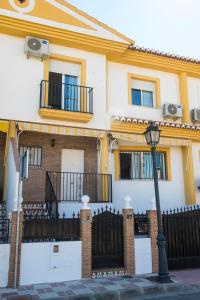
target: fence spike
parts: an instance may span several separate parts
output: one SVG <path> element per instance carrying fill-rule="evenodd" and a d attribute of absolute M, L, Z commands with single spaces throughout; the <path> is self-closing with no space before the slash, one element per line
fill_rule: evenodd
<path fill-rule="evenodd" d="M 103 214 L 103 207 L 101 207 L 101 211 Z"/>
<path fill-rule="evenodd" d="M 75 214 L 74 211 L 72 215 L 73 219 L 75 218 Z"/>
<path fill-rule="evenodd" d="M 79 211 L 77 215 L 78 219 L 80 218 L 80 214 Z"/>
<path fill-rule="evenodd" d="M 100 213 L 100 209 L 98 207 L 97 213 L 99 214 Z"/>
<path fill-rule="evenodd" d="M 108 210 L 108 206 L 106 204 L 105 208 L 106 212 Z"/>
<path fill-rule="evenodd" d="M 96 215 L 96 211 L 94 209 L 94 214 L 93 212 L 94 216 Z"/>
<path fill-rule="evenodd" d="M 117 214 L 120 214 L 119 210 L 118 209 Z"/>
<path fill-rule="evenodd" d="M 112 212 L 112 209 L 110 205 L 110 210 L 109 208 L 110 212 Z"/>
<path fill-rule="evenodd" d="M 113 212 L 115 215 L 115 209 L 114 207 Z"/>

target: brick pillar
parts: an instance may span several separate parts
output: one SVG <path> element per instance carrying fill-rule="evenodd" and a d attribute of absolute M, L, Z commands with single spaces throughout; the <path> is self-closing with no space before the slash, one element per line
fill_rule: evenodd
<path fill-rule="evenodd" d="M 23 224 L 23 214 L 22 210 L 19 214 L 19 223 L 18 240 L 17 259 L 17 266 L 16 263 L 16 251 L 17 231 L 17 211 L 13 211 L 15 212 L 12 212 L 11 222 L 10 235 L 10 250 L 9 265 L 8 282 L 8 286 L 9 288 L 13 288 L 15 283 L 14 281 L 15 275 L 15 267 L 17 268 L 16 273 L 16 286 L 19 286 L 20 272 L 21 251 L 22 234 Z"/>
<path fill-rule="evenodd" d="M 133 209 L 131 208 L 126 208 L 122 210 L 123 218 L 124 241 L 124 262 L 127 274 L 128 275 L 134 275 L 135 273 L 135 257 L 134 238 L 134 222 Z"/>
<path fill-rule="evenodd" d="M 149 210 L 151 211 L 147 211 L 148 222 L 148 226 L 149 236 L 151 239 L 152 260 L 152 271 L 153 273 L 157 273 L 158 271 L 158 255 L 157 238 L 158 229 L 157 224 L 157 214 L 155 210 Z"/>
<path fill-rule="evenodd" d="M 81 209 L 80 212 L 80 230 L 82 245 L 82 277 L 85 278 L 91 278 L 92 255 L 92 219 L 91 210 L 89 209 Z"/>

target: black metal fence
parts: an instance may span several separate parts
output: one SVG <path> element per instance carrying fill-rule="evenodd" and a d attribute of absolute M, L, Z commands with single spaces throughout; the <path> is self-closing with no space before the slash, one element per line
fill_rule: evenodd
<path fill-rule="evenodd" d="M 10 221 L 7 217 L 6 211 L 6 207 L 2 204 L 0 204 L 0 244 L 4 243 L 8 243 L 9 241 L 9 233 L 10 225 Z"/>
<path fill-rule="evenodd" d="M 174 269 L 191 268 L 200 267 L 200 210 L 198 206 L 196 207 L 184 207 L 186 208 L 165 212 L 162 216 L 164 233 L 166 238 L 167 253 L 169 268 Z"/>
<path fill-rule="evenodd" d="M 43 108 L 61 110 L 72 111 L 93 114 L 93 88 L 89 87 L 82 86 L 62 83 L 58 83 L 50 81 L 42 80 L 40 86 L 40 108 Z"/>
<path fill-rule="evenodd" d="M 50 216 L 57 217 L 58 215 L 58 203 L 56 195 L 50 177 L 48 173 L 46 173 L 46 177 L 45 192 L 45 198 L 46 208 Z"/>
<path fill-rule="evenodd" d="M 64 214 L 62 217 L 52 218 L 46 212 L 40 213 L 36 211 L 29 214 L 24 214 L 23 233 L 23 242 L 34 242 L 57 241 L 72 241 L 80 240 L 80 219 L 78 214 L 75 218 L 74 214 L 72 218 L 66 218 Z"/>
<path fill-rule="evenodd" d="M 112 202 L 112 175 L 105 174 L 87 173 L 63 172 L 47 172 L 46 191 L 46 199 L 50 199 L 51 202 L 60 201 L 71 201 L 80 202 L 83 195 L 89 195 L 91 203 Z"/>
<path fill-rule="evenodd" d="M 138 214 L 134 214 L 134 226 L 135 236 L 148 236 L 148 221 L 147 214 L 141 213 L 136 213 Z"/>
<path fill-rule="evenodd" d="M 94 216 L 92 222 L 92 269 L 100 269 L 114 267 L 124 267 L 124 244 L 123 221 L 123 217 L 120 213 L 106 207 L 104 211 L 103 209 L 97 211 L 97 213 L 94 212 Z"/>

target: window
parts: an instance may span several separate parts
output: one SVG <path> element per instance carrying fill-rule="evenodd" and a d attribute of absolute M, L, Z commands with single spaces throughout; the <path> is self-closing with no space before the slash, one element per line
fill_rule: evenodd
<path fill-rule="evenodd" d="M 128 86 L 129 104 L 131 105 L 135 105 L 147 107 L 151 108 L 154 107 L 159 108 L 160 106 L 160 79 L 146 76 L 128 73 Z"/>
<path fill-rule="evenodd" d="M 153 165 L 152 161 L 151 152 L 133 151 L 135 152 L 121 152 L 120 155 L 120 178 L 123 179 L 152 179 L 153 177 Z M 158 178 L 163 179 L 167 179 L 166 172 L 166 160 L 165 153 L 159 152 L 157 152 L 156 157 L 156 162 L 158 173 Z"/>
<path fill-rule="evenodd" d="M 149 107 L 153 107 L 153 92 L 151 91 L 147 91 L 136 89 L 132 89 L 132 104 L 135 105 L 139 105 Z"/>
<path fill-rule="evenodd" d="M 41 167 L 42 163 L 42 147 L 34 146 L 21 146 L 20 149 L 20 156 L 24 155 L 24 154 L 27 150 L 29 153 L 29 166 L 34 166 Z"/>

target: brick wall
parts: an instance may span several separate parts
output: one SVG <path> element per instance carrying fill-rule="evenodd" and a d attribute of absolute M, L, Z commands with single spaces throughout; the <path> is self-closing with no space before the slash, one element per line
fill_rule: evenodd
<path fill-rule="evenodd" d="M 16 247 L 17 227 L 17 213 L 15 210 L 12 214 L 11 225 L 10 244 L 10 252 L 9 265 L 8 282 L 8 286 L 9 288 L 13 288 L 14 286 L 15 266 Z M 18 235 L 19 233 L 18 240 L 18 246 L 17 261 L 16 286 L 19 286 L 20 272 L 21 252 L 22 231 L 23 223 L 23 212 L 20 212 L 19 217 L 19 228 Z"/>
<path fill-rule="evenodd" d="M 127 274 L 130 275 L 134 275 L 135 273 L 135 260 L 134 241 L 134 224 L 133 209 L 123 209 L 122 213 L 123 215 L 123 221 L 124 241 L 124 262 Z"/>
<path fill-rule="evenodd" d="M 82 277 L 85 278 L 90 278 L 91 276 L 92 253 L 92 219 L 91 210 L 89 209 L 81 209 L 80 212 L 80 230 L 82 245 Z"/>
<path fill-rule="evenodd" d="M 42 146 L 42 167 L 29 167 L 29 179 L 24 182 L 23 189 L 23 197 L 25 202 L 43 202 L 45 195 L 45 177 L 46 171 L 61 171 L 61 155 L 62 149 L 71 149 L 84 150 L 84 164 L 85 172 L 97 172 L 97 142 L 96 138 L 54 135 L 38 133 L 25 132 L 21 134 L 20 139 L 20 145 L 27 146 Z M 55 138 L 55 145 L 53 148 L 51 145 L 51 140 Z"/>
<path fill-rule="evenodd" d="M 0 133 L 0 203 L 3 199 L 3 193 L 4 177 L 4 160 L 5 152 L 6 138 L 6 134 L 2 133 Z"/>
<path fill-rule="evenodd" d="M 157 273 L 158 271 L 158 255 L 157 238 L 158 229 L 157 222 L 157 218 L 156 211 L 152 211 L 154 210 L 150 211 L 147 211 L 148 220 L 149 236 L 151 239 L 152 258 L 152 271 L 153 273 Z"/>

